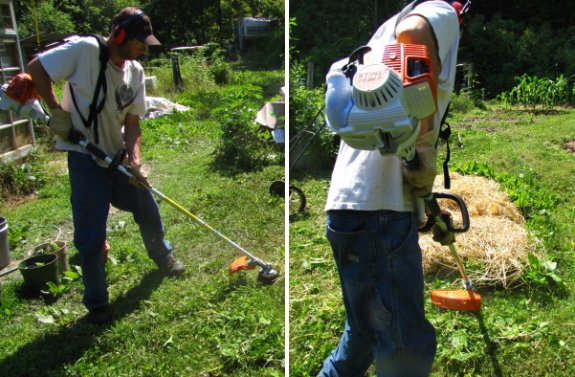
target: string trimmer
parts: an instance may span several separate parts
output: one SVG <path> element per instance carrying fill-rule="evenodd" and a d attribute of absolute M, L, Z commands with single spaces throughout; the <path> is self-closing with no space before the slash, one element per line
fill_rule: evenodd
<path fill-rule="evenodd" d="M 428 221 L 421 230 L 423 232 L 431 229 L 434 225 L 438 227 L 441 233 L 445 235 L 452 233 L 452 237 L 445 237 L 448 241 L 442 245 L 448 246 L 450 251 L 456 262 L 460 274 L 464 282 L 465 290 L 432 290 L 430 295 L 432 303 L 436 306 L 443 309 L 462 311 L 480 311 L 482 300 L 480 295 L 474 291 L 473 284 L 466 274 L 459 256 L 454 245 L 455 239 L 453 233 L 461 233 L 469 230 L 469 217 L 466 205 L 460 197 L 454 194 L 448 193 L 432 193 L 430 196 L 424 199 Z M 450 214 L 443 214 L 440 208 L 437 200 L 438 198 L 451 200 L 457 203 L 462 215 L 462 226 L 458 228 L 454 227 Z"/>
<path fill-rule="evenodd" d="M 146 180 L 139 179 L 139 183 L 160 199 L 166 202 L 192 220 L 198 223 L 214 233 L 243 254 L 243 256 L 236 259 L 230 265 L 230 274 L 242 270 L 254 269 L 258 265 L 261 269 L 258 275 L 258 280 L 265 283 L 273 283 L 279 274 L 270 264 L 263 261 L 247 251 L 220 232 L 189 211 L 169 197 L 150 185 Z M 89 152 L 101 160 L 108 164 L 109 169 L 116 170 L 129 177 L 138 179 L 130 170 L 121 164 L 123 157 L 118 159 L 118 155 L 111 159 L 107 154 L 84 138 L 79 133 L 72 132 L 70 136 L 72 141 L 80 145 Z"/>

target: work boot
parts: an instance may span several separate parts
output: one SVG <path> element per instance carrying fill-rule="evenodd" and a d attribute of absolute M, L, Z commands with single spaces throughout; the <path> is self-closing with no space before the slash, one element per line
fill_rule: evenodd
<path fill-rule="evenodd" d="M 92 309 L 90 309 L 88 314 L 85 319 L 90 323 L 98 325 L 109 324 L 112 320 L 112 312 L 110 307 L 107 303 L 106 305 L 102 306 Z"/>
<path fill-rule="evenodd" d="M 165 274 L 169 276 L 178 276 L 182 275 L 185 271 L 185 266 L 171 255 L 164 260 L 164 261 L 157 263 L 160 270 Z"/>

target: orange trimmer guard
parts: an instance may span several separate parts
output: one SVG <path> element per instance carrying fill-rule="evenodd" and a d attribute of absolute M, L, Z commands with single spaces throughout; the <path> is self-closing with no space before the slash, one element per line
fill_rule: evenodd
<path fill-rule="evenodd" d="M 250 260 L 247 256 L 243 255 L 234 260 L 230 265 L 229 268 L 230 274 L 233 274 L 238 271 L 243 270 L 250 270 L 255 268 L 255 265 L 251 264 L 250 265 Z"/>
<path fill-rule="evenodd" d="M 482 300 L 479 294 L 470 290 L 432 290 L 430 295 L 432 303 L 437 307 L 448 310 L 477 312 L 481 310 L 481 306 Z"/>

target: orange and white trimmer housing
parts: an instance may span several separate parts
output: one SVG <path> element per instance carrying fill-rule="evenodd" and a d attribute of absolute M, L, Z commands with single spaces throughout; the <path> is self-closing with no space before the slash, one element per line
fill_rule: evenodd
<path fill-rule="evenodd" d="M 9 83 L 3 85 L 0 89 L 0 110 L 9 110 L 15 112 L 18 116 L 31 118 L 42 122 L 46 122 L 50 119 L 39 102 L 40 97 L 34 86 L 31 76 L 25 73 L 20 73 L 13 77 Z"/>
<path fill-rule="evenodd" d="M 437 96 L 431 57 L 426 46 L 420 45 L 395 43 L 384 46 L 376 51 L 367 46 L 363 46 L 352 52 L 347 62 L 342 60 L 333 64 L 327 76 L 326 107 L 326 121 L 331 130 L 338 134 L 351 147 L 363 150 L 379 150 L 382 155 L 395 155 L 406 161 L 413 159 L 415 151 L 415 144 L 420 128 L 419 120 L 434 114 L 437 108 Z M 369 52 L 369 62 L 363 56 Z"/>
<path fill-rule="evenodd" d="M 20 73 L 15 76 L 12 79 L 8 84 L 3 90 L 7 96 L 17 102 L 21 105 L 24 105 L 28 100 L 33 99 L 41 99 L 37 92 L 32 81 L 32 77 L 28 74 L 24 73 Z"/>
<path fill-rule="evenodd" d="M 432 61 L 427 46 L 415 44 L 396 44 L 385 45 L 382 63 L 398 73 L 402 81 L 403 91 L 400 100 L 407 113 L 420 120 L 435 113 L 437 109 L 437 87 L 433 73 Z"/>

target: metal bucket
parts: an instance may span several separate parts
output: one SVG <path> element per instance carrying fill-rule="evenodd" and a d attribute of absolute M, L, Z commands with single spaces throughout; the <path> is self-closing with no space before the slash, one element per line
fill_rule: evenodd
<path fill-rule="evenodd" d="M 8 225 L 5 218 L 0 217 L 0 269 L 4 268 L 10 264 L 11 259 L 9 251 L 8 232 Z"/>

